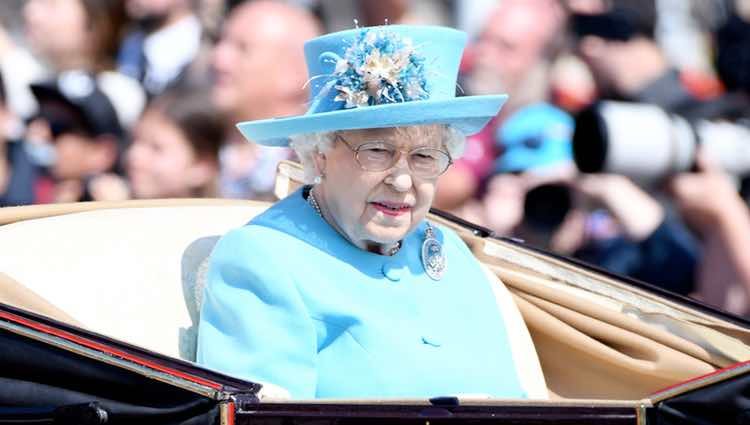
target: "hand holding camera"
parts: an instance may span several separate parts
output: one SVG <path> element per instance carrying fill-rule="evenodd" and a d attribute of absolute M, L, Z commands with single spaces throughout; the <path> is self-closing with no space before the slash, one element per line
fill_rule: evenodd
<path fill-rule="evenodd" d="M 699 233 L 704 235 L 713 231 L 719 226 L 725 226 L 732 227 L 732 223 L 738 223 L 742 221 L 742 217 L 748 215 L 748 210 L 742 199 L 738 194 L 736 185 L 732 179 L 706 152 L 701 150 L 696 156 L 695 166 L 696 172 L 678 174 L 669 179 L 666 186 L 684 220 Z"/>
<path fill-rule="evenodd" d="M 591 174 L 582 176 L 574 182 L 578 194 L 584 197 L 583 202 L 589 204 L 594 203 L 593 207 L 600 206 L 605 208 L 616 220 L 620 224 L 625 235 L 632 241 L 640 241 L 646 239 L 660 224 L 664 218 L 664 209 L 657 201 L 626 176 L 614 174 Z"/>

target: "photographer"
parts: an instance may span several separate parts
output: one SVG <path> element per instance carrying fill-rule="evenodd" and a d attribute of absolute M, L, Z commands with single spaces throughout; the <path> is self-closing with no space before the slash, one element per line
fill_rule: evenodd
<path fill-rule="evenodd" d="M 637 13 L 620 2 L 614 2 L 614 8 L 586 16 L 576 16 L 574 21 L 579 37 L 579 52 L 591 67 L 605 94 L 610 98 L 637 101 L 632 103 L 605 101 L 591 107 L 577 117 L 573 148 L 578 168 L 585 172 L 622 174 L 657 187 L 666 186 L 669 197 L 664 204 L 674 204 L 683 219 L 701 240 L 701 255 L 692 294 L 716 306 L 741 314 L 750 313 L 750 259 L 747 254 L 750 247 L 750 214 L 730 176 L 740 178 L 750 173 L 750 129 L 747 125 L 748 102 L 741 83 L 747 74 L 748 21 L 733 15 L 718 33 L 718 70 L 728 87 L 737 91 L 708 100 L 701 100 L 686 89 L 677 73 L 669 67 L 657 44 L 642 32 L 634 31 Z"/>
<path fill-rule="evenodd" d="M 707 145 L 701 148 L 696 156 L 694 173 L 679 173 L 669 181 L 668 189 L 685 220 L 703 241 L 704 250 L 697 282 L 696 295 L 707 303 L 723 308 L 736 314 L 750 315 L 750 211 L 745 200 L 738 194 L 736 182 L 715 159 L 705 150 L 711 146 Z M 730 15 L 716 33 L 716 65 L 718 73 L 738 107 L 733 112 L 745 113 L 741 120 L 747 125 L 750 107 L 746 101 L 750 88 L 750 0 L 736 0 L 733 5 Z M 750 145 L 750 138 L 743 138 L 744 145 Z M 738 157 L 740 153 L 736 148 L 732 153 Z M 746 181 L 749 175 L 743 174 Z"/>
<path fill-rule="evenodd" d="M 502 154 L 495 163 L 496 174 L 488 183 L 482 206 L 484 223 L 499 234 L 520 238 L 534 246 L 550 249 L 560 254 L 573 256 L 616 273 L 636 278 L 678 293 L 687 294 L 693 290 L 694 270 L 698 255 L 696 243 L 688 231 L 653 198 L 626 177 L 613 174 L 579 175 L 572 160 L 571 145 L 572 120 L 555 108 L 536 105 L 521 110 L 510 116 L 498 133 Z"/>
<path fill-rule="evenodd" d="M 744 94 L 733 93 L 707 98 L 691 90 L 680 72 L 672 67 L 654 36 L 656 21 L 655 0 L 614 0 L 610 2 L 592 1 L 602 7 L 572 15 L 572 24 L 577 40 L 577 52 L 590 68 L 603 100 L 582 111 L 576 118 L 576 130 L 573 143 L 576 162 L 582 171 L 620 173 L 636 178 L 639 182 L 655 183 L 674 173 L 689 170 L 693 163 L 697 146 L 701 144 L 729 172 L 740 176 L 750 171 L 750 144 L 744 142 L 750 136 L 750 127 L 734 124 L 738 117 L 745 115 L 750 107 Z M 718 31 L 719 73 L 731 84 L 734 79 L 726 76 L 744 75 L 743 60 L 747 45 L 738 30 L 737 18 L 728 19 L 727 28 Z"/>
<path fill-rule="evenodd" d="M 715 163 L 701 151 L 696 160 L 697 171 L 693 173 L 681 173 L 670 179 L 668 188 L 683 218 L 701 238 L 703 243 L 703 253 L 699 270 L 695 295 L 707 303 L 723 308 L 736 314 L 747 315 L 750 311 L 750 219 L 750 213 L 745 202 L 737 193 L 736 186 L 729 176 Z"/>
<path fill-rule="evenodd" d="M 656 105 L 671 112 L 679 113 L 689 111 L 700 100 L 701 94 L 693 91 L 685 82 L 687 78 L 670 64 L 662 48 L 655 39 L 655 31 L 657 19 L 656 0 L 614 0 L 609 2 L 599 1 L 590 2 L 597 6 L 580 13 L 573 9 L 571 24 L 576 37 L 576 51 L 589 67 L 596 82 L 602 98 L 625 100 Z"/>

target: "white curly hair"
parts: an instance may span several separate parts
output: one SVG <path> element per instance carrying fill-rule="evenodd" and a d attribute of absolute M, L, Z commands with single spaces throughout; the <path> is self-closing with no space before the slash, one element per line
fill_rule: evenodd
<path fill-rule="evenodd" d="M 295 152 L 303 168 L 304 172 L 305 183 L 309 184 L 313 182 L 315 178 L 318 174 L 313 159 L 317 153 L 324 153 L 332 148 L 335 138 L 335 132 L 320 132 L 306 134 L 294 135 L 290 137 L 291 141 L 289 145 Z M 436 131 L 443 131 L 443 146 L 448 152 L 452 160 L 454 161 L 462 156 L 464 151 L 466 138 L 464 134 L 452 127 L 447 125 L 440 125 L 438 126 L 423 126 L 427 132 Z M 411 127 L 398 127 L 397 129 L 406 129 Z"/>

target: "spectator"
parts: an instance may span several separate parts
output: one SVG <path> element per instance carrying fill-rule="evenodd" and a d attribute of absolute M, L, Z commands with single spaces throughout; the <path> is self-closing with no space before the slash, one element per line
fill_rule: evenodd
<path fill-rule="evenodd" d="M 61 76 L 61 81 L 68 79 L 62 75 L 88 74 L 90 78 L 99 81 L 106 81 L 106 87 L 113 90 L 112 97 L 117 100 L 120 107 L 118 111 L 124 131 L 127 131 L 140 113 L 143 105 L 142 90 L 129 78 L 113 71 L 115 54 L 120 42 L 122 30 L 125 22 L 124 5 L 123 0 L 29 0 L 24 6 L 23 12 L 27 39 L 31 48 L 47 66 L 47 76 L 41 79 L 49 81 Z M 48 165 L 49 157 L 44 143 L 27 143 L 27 147 L 32 153 L 31 158 L 42 166 Z M 39 131 L 40 126 L 33 126 L 28 142 L 39 141 L 47 137 L 44 130 Z"/>
<path fill-rule="evenodd" d="M 657 17 L 655 29 L 655 39 L 662 48 L 669 63 L 676 67 L 686 76 L 711 76 L 715 73 L 711 65 L 712 48 L 710 44 L 710 37 L 709 30 L 717 25 L 720 15 L 726 8 L 724 0 L 657 0 L 656 5 Z"/>
<path fill-rule="evenodd" d="M 464 87 L 469 93 L 476 94 L 509 93 L 509 99 L 503 110 L 507 109 L 506 116 L 511 114 L 520 107 L 532 103 L 547 100 L 549 95 L 549 69 L 554 59 L 561 48 L 562 31 L 565 20 L 564 12 L 556 0 L 505 0 L 499 4 L 489 16 L 476 44 L 472 46 L 468 57 L 469 71 L 464 81 Z"/>
<path fill-rule="evenodd" d="M 0 22 L 0 71 L 4 76 L 5 105 L 11 113 L 20 118 L 28 118 L 35 113 L 37 105 L 29 89 L 29 85 L 34 81 L 43 79 L 46 71 L 27 49 L 15 42 L 8 29 Z"/>
<path fill-rule="evenodd" d="M 494 137 L 496 141 L 495 149 L 502 153 L 492 163 L 492 174 L 485 195 L 483 221 L 500 235 L 517 236 L 517 228 L 523 222 L 526 192 L 545 182 L 571 180 L 575 174 L 575 168 L 572 161 L 571 138 L 573 127 L 572 117 L 560 110 L 544 102 L 524 107 L 504 121 Z M 564 217 L 559 217 L 558 226 Z"/>
<path fill-rule="evenodd" d="M 750 50 L 748 46 L 750 42 L 750 0 L 737 0 L 733 2 L 732 13 L 716 33 L 716 65 L 719 76 L 728 90 L 744 92 L 746 95 L 750 95 Z"/>
<path fill-rule="evenodd" d="M 118 70 L 124 74 L 141 81 L 148 94 L 153 96 L 189 77 L 206 82 L 207 76 L 204 69 L 200 69 L 196 61 L 203 48 L 203 29 L 192 0 L 125 0 L 128 14 L 135 22 L 135 28 L 124 39 L 117 58 Z"/>
<path fill-rule="evenodd" d="M 466 56 L 468 71 L 463 83 L 464 89 L 470 94 L 491 94 L 506 93 L 510 96 L 508 102 L 503 108 L 499 117 L 492 121 L 482 133 L 468 139 L 465 154 L 441 179 L 435 205 L 439 208 L 455 211 L 477 194 L 481 183 L 491 172 L 491 165 L 496 155 L 495 144 L 495 135 L 504 118 L 523 106 L 548 100 L 550 95 L 549 74 L 552 62 L 558 51 L 564 22 L 564 13 L 556 0 L 505 0 L 499 4 L 489 16 L 477 42 L 469 50 Z"/>
<path fill-rule="evenodd" d="M 51 74 L 71 70 L 81 70 L 92 72 L 113 69 L 113 59 L 120 41 L 121 33 L 125 20 L 123 4 L 122 0 L 30 0 L 25 4 L 24 14 L 27 39 L 32 49 L 49 68 Z"/>
<path fill-rule="evenodd" d="M 750 219 L 747 203 L 739 195 L 734 180 L 702 150 L 696 160 L 696 173 L 680 173 L 668 181 L 668 191 L 685 220 L 701 239 L 703 243 L 703 255 L 698 269 L 695 295 L 707 303 L 734 313 L 747 316 L 750 312 Z M 724 98 L 732 97 L 745 101 L 738 105 L 737 112 L 726 114 L 739 116 L 747 126 L 748 107 L 747 96 L 750 91 L 750 58 L 747 47 L 750 40 L 750 2 L 743 0 L 733 2 L 730 16 L 718 30 L 716 36 L 716 66 L 723 83 L 732 92 Z"/>
<path fill-rule="evenodd" d="M 614 98 L 656 105 L 666 110 L 690 118 L 713 119 L 721 116 L 724 112 L 734 108 L 736 97 L 727 96 L 707 102 L 687 86 L 679 71 L 671 66 L 658 44 L 654 41 L 655 7 L 654 0 L 612 1 L 608 9 L 604 2 L 594 1 L 595 8 L 574 16 L 574 25 L 579 38 L 578 51 L 591 68 L 603 95 Z M 679 174 L 668 182 L 672 196 L 682 216 L 702 240 L 702 255 L 689 281 L 685 275 L 684 283 L 676 287 L 662 285 L 685 295 L 695 289 L 713 304 L 727 308 L 726 297 L 730 297 L 729 287 L 743 287 L 737 282 L 747 282 L 737 249 L 750 241 L 741 236 L 747 211 L 736 207 L 740 198 L 735 189 L 729 190 L 722 172 L 703 165 L 704 172 Z M 735 304 L 734 311 L 748 310 L 747 291 L 740 296 L 730 295 L 735 300 L 743 300 Z M 672 226 L 669 234 L 661 232 L 663 236 L 684 240 L 684 230 Z M 739 232 L 729 237 L 722 229 L 727 222 L 736 223 Z M 662 256 L 667 260 L 680 253 L 672 250 L 662 250 Z M 717 271 L 733 273 L 733 286 L 728 284 L 730 277 Z M 684 266 L 664 268 L 670 270 L 687 270 L 687 262 Z M 616 188 L 601 187 L 600 191 L 617 192 Z M 697 192 L 703 192 L 704 199 L 697 201 Z M 715 226 L 711 231 L 705 223 L 710 223 Z M 661 285 L 658 278 L 648 280 Z M 657 230 L 664 229 L 665 220 Z M 708 287 L 713 293 L 706 295 Z M 739 69 L 736 65 L 729 69 Z M 732 55 L 734 59 L 742 56 Z M 705 161 L 699 159 L 698 165 Z"/>
<path fill-rule="evenodd" d="M 262 147 L 246 142 L 234 128 L 236 122 L 297 114 L 305 112 L 307 99 L 305 63 L 302 46 L 305 41 L 318 35 L 320 28 L 315 18 L 306 10 L 282 3 L 266 0 L 242 2 L 232 10 L 225 24 L 221 38 L 216 47 L 213 62 L 216 80 L 212 88 L 212 100 L 226 117 L 225 125 L 229 130 L 227 143 L 221 154 L 222 177 L 221 188 L 222 195 L 234 198 L 270 198 L 277 163 L 290 155 L 288 150 Z"/>
<path fill-rule="evenodd" d="M 701 238 L 703 242 L 703 252 L 696 287 L 696 295 L 707 303 L 740 315 L 750 315 L 750 211 L 737 192 L 736 186 L 722 169 L 703 153 L 699 153 L 696 172 L 679 174 L 670 180 L 668 187 L 684 219 Z"/>
<path fill-rule="evenodd" d="M 19 138 L 18 121 L 6 105 L 6 98 L 2 75 L 0 73 L 0 207 L 7 206 L 31 204 L 37 200 L 35 183 L 39 174 L 39 170 L 28 157 Z"/>
<path fill-rule="evenodd" d="M 309 2 L 314 4 L 329 30 L 342 30 L 351 29 L 354 25 L 355 19 L 359 26 L 374 26 L 387 24 L 418 24 L 447 25 L 451 24 L 448 5 L 444 2 L 440 2 L 432 0 L 357 0 L 344 2 L 337 0 L 316 0 Z"/>
<path fill-rule="evenodd" d="M 29 126 L 29 137 L 34 139 L 47 138 L 53 154 L 49 166 L 50 173 L 57 182 L 55 198 L 56 202 L 69 202 L 100 199 L 101 195 L 92 190 L 92 182 L 100 175 L 111 172 L 117 173 L 121 171 L 120 156 L 123 150 L 126 137 L 124 122 L 130 119 L 129 115 L 140 97 L 132 95 L 139 92 L 140 86 L 131 79 L 109 78 L 106 74 L 96 77 L 80 71 L 69 71 L 60 74 L 56 79 L 32 85 L 31 89 L 40 105 L 39 114 Z M 141 106 L 144 100 L 141 94 L 140 99 Z"/>
<path fill-rule="evenodd" d="M 637 278 L 683 294 L 692 290 L 697 251 L 693 238 L 658 202 L 626 177 L 612 174 L 578 176 L 572 161 L 571 143 L 572 119 L 558 109 L 543 105 L 532 105 L 518 111 L 507 119 L 500 131 L 504 151 L 495 164 L 498 173 L 490 180 L 483 205 L 487 225 L 500 234 L 522 238 L 532 245 L 579 258 L 613 272 Z"/>
<path fill-rule="evenodd" d="M 577 49 L 579 54 L 588 65 L 593 73 L 601 96 L 608 98 L 616 98 L 657 105 L 671 112 L 680 113 L 688 113 L 700 101 L 696 93 L 691 93 L 683 82 L 680 73 L 670 65 L 663 51 L 654 38 L 656 19 L 656 9 L 655 0 L 617 0 L 606 3 L 600 0 L 591 2 L 594 6 L 585 13 L 573 14 L 573 26 L 578 38 Z"/>
<path fill-rule="evenodd" d="M 133 142 L 126 154 L 126 169 L 133 198 L 168 198 L 216 196 L 219 167 L 218 161 L 219 145 L 224 135 L 224 125 L 217 113 L 206 105 L 207 93 L 182 90 L 167 92 L 158 97 L 149 105 L 135 128 Z"/>

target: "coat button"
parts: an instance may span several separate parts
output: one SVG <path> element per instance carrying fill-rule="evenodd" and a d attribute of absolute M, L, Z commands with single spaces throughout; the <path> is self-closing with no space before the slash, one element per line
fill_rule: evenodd
<path fill-rule="evenodd" d="M 382 272 L 385 277 L 390 280 L 395 282 L 400 280 L 402 276 L 402 269 L 392 262 L 388 261 L 383 263 L 382 268 Z"/>

